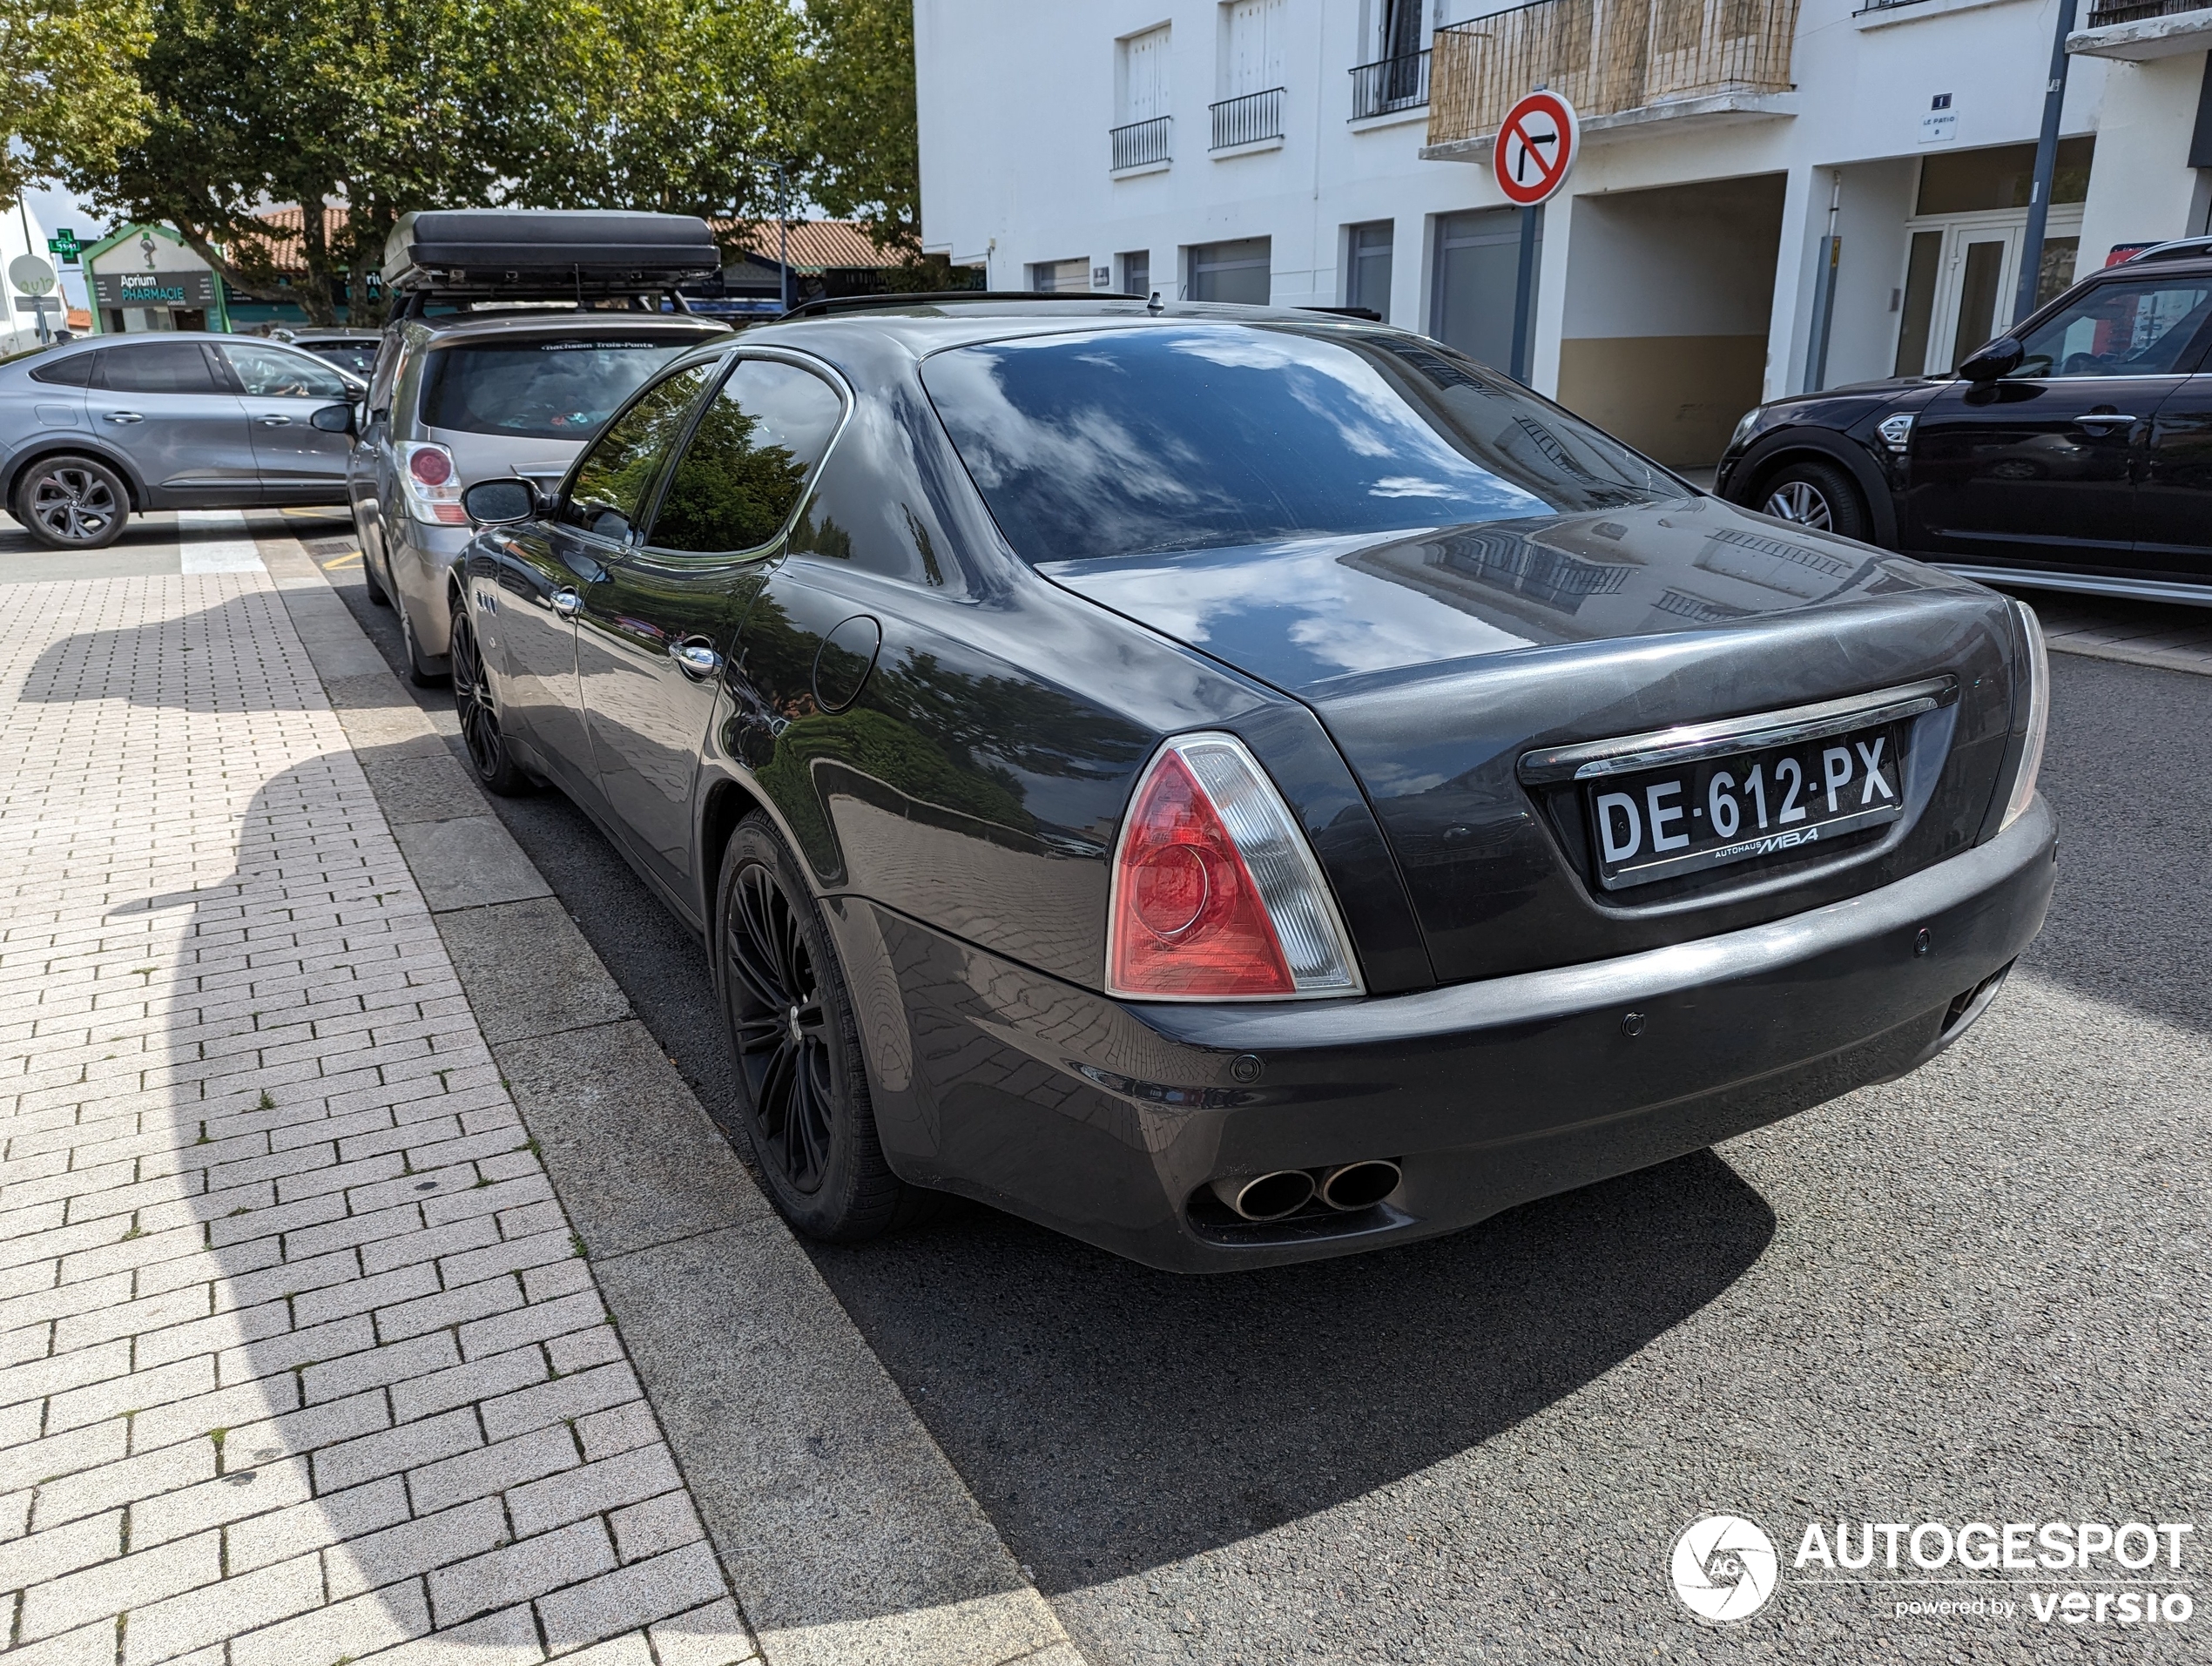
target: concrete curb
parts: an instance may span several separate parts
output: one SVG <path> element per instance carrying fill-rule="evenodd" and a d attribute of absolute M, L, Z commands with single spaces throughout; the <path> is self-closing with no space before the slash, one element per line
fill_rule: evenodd
<path fill-rule="evenodd" d="M 604 1298 L 769 1666 L 1083 1666 L 1054 1611 L 1019 1569 L 996 1530 L 543 880 L 296 539 L 262 525 L 255 528 L 266 564 L 427 901 L 479 1025 L 590 1258 Z"/>

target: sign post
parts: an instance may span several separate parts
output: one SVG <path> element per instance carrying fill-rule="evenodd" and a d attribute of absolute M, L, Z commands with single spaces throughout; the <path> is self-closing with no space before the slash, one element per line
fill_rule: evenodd
<path fill-rule="evenodd" d="M 1521 209 L 1517 280 L 1510 374 L 1525 384 L 1529 381 L 1529 355 L 1534 310 L 1536 256 L 1541 206 L 1562 187 L 1579 152 L 1579 120 L 1570 103 L 1556 93 L 1540 89 L 1518 101 L 1502 120 L 1494 145 L 1493 174 L 1503 195 Z"/>

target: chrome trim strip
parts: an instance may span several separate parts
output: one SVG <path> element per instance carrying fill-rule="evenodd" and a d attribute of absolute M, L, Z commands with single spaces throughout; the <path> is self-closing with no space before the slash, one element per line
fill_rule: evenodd
<path fill-rule="evenodd" d="M 1948 674 L 1914 684 L 1780 711 L 1534 751 L 1523 755 L 1517 768 L 1521 781 L 1531 785 L 1595 779 L 1730 753 L 1822 739 L 1860 728 L 1913 717 L 1950 703 L 1957 698 L 1957 678 Z"/>
<path fill-rule="evenodd" d="M 2111 577 L 1963 563 L 1937 563 L 1943 570 L 1984 583 L 2164 602 L 2212 609 L 2212 582 L 2203 583 Z"/>

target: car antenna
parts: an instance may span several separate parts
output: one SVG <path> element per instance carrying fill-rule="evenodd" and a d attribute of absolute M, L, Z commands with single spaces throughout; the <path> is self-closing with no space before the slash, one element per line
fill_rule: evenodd
<path fill-rule="evenodd" d="M 1164 307 L 1159 292 L 1156 290 L 1151 293 L 1147 304 L 1147 313 L 1152 315 L 1158 315 L 1164 312 Z"/>

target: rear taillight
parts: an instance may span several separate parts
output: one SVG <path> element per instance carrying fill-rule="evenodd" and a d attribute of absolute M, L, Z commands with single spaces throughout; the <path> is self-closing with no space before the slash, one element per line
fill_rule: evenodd
<path fill-rule="evenodd" d="M 2047 647 L 2037 615 L 2027 604 L 2015 600 L 2016 621 L 2023 638 L 2020 671 L 2027 680 L 2026 731 L 2020 756 L 1999 831 L 2010 826 L 2029 806 L 2034 796 L 2048 728 L 2050 678 Z"/>
<path fill-rule="evenodd" d="M 1137 785 L 1116 850 L 1109 907 L 1108 982 L 1113 995 L 1154 1000 L 1254 1000 L 1357 995 L 1362 991 L 1348 941 L 1318 864 L 1276 789 L 1240 741 L 1226 734 L 1178 737 L 1163 745 Z"/>
<path fill-rule="evenodd" d="M 442 524 L 467 525 L 469 520 L 461 501 L 462 486 L 451 453 L 443 445 L 429 442 L 408 442 L 403 446 L 404 460 L 403 476 L 409 510 L 415 519 Z"/>

